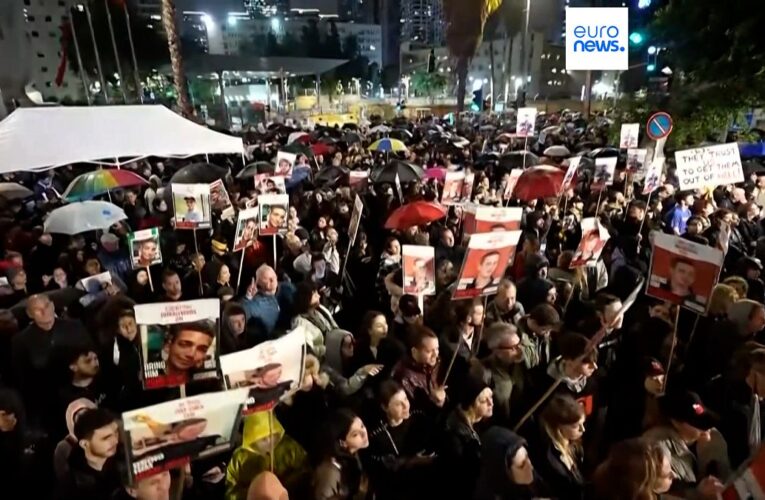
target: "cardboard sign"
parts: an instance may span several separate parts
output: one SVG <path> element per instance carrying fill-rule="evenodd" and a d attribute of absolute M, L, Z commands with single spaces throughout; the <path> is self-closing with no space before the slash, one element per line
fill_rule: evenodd
<path fill-rule="evenodd" d="M 250 208 L 240 211 L 238 215 L 238 219 L 233 248 L 234 252 L 243 250 L 257 240 L 259 224 L 259 207 L 254 208 Z"/>
<path fill-rule="evenodd" d="M 462 196 L 463 189 L 465 181 L 465 172 L 448 171 L 450 172 L 446 172 L 443 190 L 442 193 L 441 202 L 445 205 L 451 205 L 460 203 Z"/>
<path fill-rule="evenodd" d="M 601 187 L 614 184 L 615 171 L 618 158 L 613 157 L 611 158 L 599 158 L 595 160 L 595 167 L 593 184 Z"/>
<path fill-rule="evenodd" d="M 260 235 L 265 235 L 286 234 L 288 227 L 289 201 L 289 196 L 285 194 L 277 195 L 262 195 L 258 197 L 260 213 Z"/>
<path fill-rule="evenodd" d="M 657 188 L 659 187 L 664 168 L 665 158 L 659 157 L 653 160 L 646 171 L 645 181 L 642 194 L 647 195 L 653 192 Z"/>
<path fill-rule="evenodd" d="M 512 231 L 520 229 L 523 213 L 523 207 L 495 207 L 483 205 L 477 205 L 466 208 L 463 224 L 463 234 L 466 236 L 483 233 L 505 231 Z"/>
<path fill-rule="evenodd" d="M 582 233 L 582 237 L 572 260 L 570 264 L 570 268 L 581 267 L 598 260 L 610 236 L 609 232 L 601 226 L 597 218 L 592 217 L 583 219 L 581 223 Z"/>
<path fill-rule="evenodd" d="M 303 381 L 305 350 L 305 333 L 301 327 L 275 340 L 264 342 L 246 350 L 220 356 L 221 371 L 229 389 L 246 388 L 246 397 L 242 413 L 247 414 L 271 409 L 279 402 L 299 388 Z"/>
<path fill-rule="evenodd" d="M 582 158 L 579 156 L 569 158 L 568 162 L 569 162 L 567 170 L 561 185 L 561 193 L 565 192 L 570 186 L 575 176 Z"/>
<path fill-rule="evenodd" d="M 637 123 L 630 123 L 628 124 L 622 124 L 620 132 L 620 149 L 638 148 L 638 144 L 640 125 Z"/>
<path fill-rule="evenodd" d="M 133 232 L 128 235 L 128 242 L 132 266 L 134 269 L 151 267 L 153 265 L 162 263 L 162 257 L 160 245 L 160 228 L 151 228 L 149 229 Z"/>
<path fill-rule="evenodd" d="M 463 203 L 471 201 L 472 195 L 475 179 L 475 174 L 471 172 L 465 175 L 465 180 L 463 184 L 461 200 Z"/>
<path fill-rule="evenodd" d="M 639 172 L 643 170 L 645 166 L 645 162 L 647 155 L 647 149 L 628 149 L 627 154 L 627 161 L 626 165 L 627 171 L 635 173 Z"/>
<path fill-rule="evenodd" d="M 368 169 L 363 171 L 349 171 L 349 184 L 351 188 L 357 191 L 362 191 L 366 189 L 368 185 L 369 173 Z"/>
<path fill-rule="evenodd" d="M 716 283 L 723 264 L 724 254 L 720 249 L 690 241 L 677 236 L 654 232 L 651 266 L 646 294 L 651 296 L 678 304 L 699 314 L 704 314 L 713 288 Z"/>
<path fill-rule="evenodd" d="M 516 133 L 517 137 L 527 138 L 533 136 L 535 131 L 535 124 L 537 112 L 536 108 L 530 107 L 525 108 L 519 108 L 517 112 L 517 118 Z"/>
<path fill-rule="evenodd" d="M 171 188 L 173 196 L 175 229 L 205 229 L 210 227 L 211 223 L 210 188 L 210 184 L 172 184 Z"/>
<path fill-rule="evenodd" d="M 403 245 L 402 250 L 402 261 L 403 283 L 404 293 L 418 296 L 429 295 L 435 295 L 436 291 L 435 276 L 435 264 L 434 247 L 430 246 L 407 245 Z"/>
<path fill-rule="evenodd" d="M 190 382 L 217 378 L 217 359 L 216 355 L 220 309 L 220 301 L 216 299 L 203 299 L 199 300 L 136 305 L 134 309 L 140 337 L 141 345 L 140 353 L 142 362 L 141 368 L 144 388 L 150 389 L 179 386 Z"/>
<path fill-rule="evenodd" d="M 466 254 L 453 296 L 454 300 L 495 294 L 506 268 L 514 256 L 522 231 L 501 231 L 474 235 L 470 237 Z"/>
<path fill-rule="evenodd" d="M 713 186 L 732 184 L 744 181 L 744 174 L 737 142 L 718 145 L 679 151 L 675 154 L 680 190 L 687 190 Z"/>

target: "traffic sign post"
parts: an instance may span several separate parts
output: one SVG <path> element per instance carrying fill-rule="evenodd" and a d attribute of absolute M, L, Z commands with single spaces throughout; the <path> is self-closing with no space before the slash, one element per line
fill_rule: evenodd
<path fill-rule="evenodd" d="M 646 133 L 649 138 L 656 141 L 667 138 L 672 131 L 673 127 L 673 121 L 670 115 L 665 112 L 658 112 L 649 117 L 646 127 Z"/>

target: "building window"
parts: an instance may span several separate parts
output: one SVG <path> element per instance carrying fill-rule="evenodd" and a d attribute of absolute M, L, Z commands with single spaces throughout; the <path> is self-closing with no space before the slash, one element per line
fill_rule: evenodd
<path fill-rule="evenodd" d="M 36 38 L 39 37 L 39 33 L 36 31 L 32 31 L 31 34 L 31 36 Z"/>
<path fill-rule="evenodd" d="M 39 58 L 43 58 L 45 57 L 43 53 L 39 53 L 38 51 L 37 56 Z"/>
<path fill-rule="evenodd" d="M 46 73 L 48 72 L 48 68 L 44 66 L 40 68 L 42 73 Z"/>
<path fill-rule="evenodd" d="M 52 22 L 52 17 L 50 16 L 46 16 L 45 18 L 45 22 Z"/>

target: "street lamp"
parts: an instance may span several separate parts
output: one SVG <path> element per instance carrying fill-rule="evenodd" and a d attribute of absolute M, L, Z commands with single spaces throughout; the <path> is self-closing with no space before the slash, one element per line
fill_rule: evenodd
<path fill-rule="evenodd" d="M 647 50 L 647 51 L 649 55 L 653 55 L 657 53 L 657 48 L 654 46 L 649 46 Z"/>
<path fill-rule="evenodd" d="M 215 24 L 213 19 L 209 14 L 203 13 L 200 18 L 203 23 L 204 23 L 205 27 L 209 30 L 213 28 Z"/>

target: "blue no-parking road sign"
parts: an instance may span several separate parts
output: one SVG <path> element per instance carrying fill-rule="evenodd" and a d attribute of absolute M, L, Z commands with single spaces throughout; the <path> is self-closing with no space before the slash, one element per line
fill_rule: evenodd
<path fill-rule="evenodd" d="M 665 112 L 657 112 L 650 117 L 646 126 L 646 132 L 649 138 L 653 140 L 659 140 L 667 137 L 671 132 L 673 128 L 673 121 L 670 115 Z"/>

